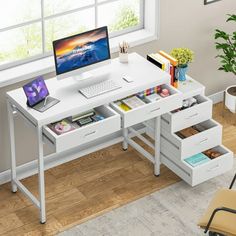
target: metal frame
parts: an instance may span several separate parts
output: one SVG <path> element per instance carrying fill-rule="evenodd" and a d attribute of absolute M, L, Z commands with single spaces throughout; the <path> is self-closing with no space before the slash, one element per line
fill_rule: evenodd
<path fill-rule="evenodd" d="M 9 121 L 10 140 L 11 154 L 11 178 L 12 192 L 16 194 L 18 187 L 24 195 L 40 210 L 40 221 L 43 225 L 46 221 L 46 217 L 45 198 L 45 187 L 44 168 L 44 164 L 43 143 L 43 139 L 42 126 L 37 126 L 37 141 L 38 145 L 37 149 L 38 153 L 38 167 L 39 189 L 39 199 L 38 199 L 17 179 L 16 166 L 16 161 L 15 142 L 14 121 L 14 116 L 12 115 L 17 113 L 17 112 L 16 108 L 10 103 L 8 99 L 7 100 L 8 115 Z"/>
<path fill-rule="evenodd" d="M 67 15 L 81 11 L 87 9 L 94 8 L 95 10 L 95 28 L 99 27 L 98 26 L 98 6 L 104 5 L 112 2 L 116 2 L 120 0 L 109 0 L 102 2 L 98 2 L 98 0 L 94 0 L 94 4 L 92 4 L 85 6 L 62 12 L 47 16 L 45 16 L 44 11 L 44 1 L 46 0 L 41 0 L 41 17 L 36 19 L 17 24 L 0 29 L 0 33 L 5 32 L 9 30 L 16 29 L 22 27 L 31 25 L 35 23 L 40 23 L 41 21 L 41 27 L 42 27 L 41 31 L 42 43 L 42 53 L 28 58 L 22 59 L 7 63 L 3 65 L 0 65 L 0 70 L 2 70 L 13 67 L 14 66 L 22 64 L 39 59 L 47 57 L 53 53 L 51 52 L 46 52 L 45 37 L 46 37 L 45 32 L 45 21 L 51 19 Z M 110 33 L 110 38 L 116 37 L 125 34 L 141 29 L 144 27 L 144 5 L 145 7 L 144 1 L 146 0 L 140 0 L 140 21 L 139 25 L 115 32 Z"/>
<path fill-rule="evenodd" d="M 161 165 L 160 156 L 160 116 L 159 116 L 155 118 L 154 117 L 155 122 L 154 131 L 155 134 L 154 139 L 154 144 L 153 144 L 141 134 L 136 131 L 133 127 L 124 128 L 123 131 L 123 139 L 124 137 L 123 144 L 123 150 L 127 150 L 128 149 L 128 145 L 132 146 L 133 148 L 154 164 L 154 175 L 159 177 L 160 173 L 160 163 Z M 154 150 L 154 155 L 153 155 L 147 151 L 141 146 L 137 143 L 131 138 L 130 137 L 129 133 L 133 134 L 133 137 L 137 137 L 138 138 L 144 143 L 152 149 Z M 147 128 L 151 127 L 145 122 L 141 123 Z"/>
<path fill-rule="evenodd" d="M 46 221 L 45 193 L 44 159 L 43 140 L 43 135 L 42 126 L 37 124 L 33 124 L 31 120 L 29 120 L 7 99 L 7 104 L 9 124 L 10 137 L 11 159 L 11 184 L 12 192 L 16 193 L 18 189 L 36 206 L 39 210 L 40 223 L 44 224 Z M 39 200 L 17 179 L 16 164 L 15 138 L 14 121 L 14 115 L 18 114 L 23 117 L 25 121 L 28 121 L 37 132 L 37 142 L 38 168 L 39 196 Z M 150 161 L 154 164 L 154 173 L 156 176 L 160 176 L 160 116 L 155 118 L 155 129 L 154 127 L 155 135 L 155 144 L 152 143 L 132 127 L 122 129 L 123 141 L 123 150 L 127 150 L 129 145 L 130 145 L 139 152 Z M 155 153 L 154 155 L 151 154 L 138 144 L 134 141 L 132 139 L 133 136 L 137 137 L 147 145 L 153 149 Z M 150 128 L 148 124 L 144 121 L 143 125 L 148 128 Z"/>
<path fill-rule="evenodd" d="M 218 208 L 217 208 L 213 211 L 206 227 L 204 233 L 207 233 L 214 218 L 217 212 L 221 211 L 225 211 L 231 213 L 236 214 L 236 209 L 233 209 L 225 207 L 220 207 Z M 233 189 L 232 188 L 236 180 L 236 173 L 234 177 L 235 178 L 233 178 L 231 183 L 229 189 Z"/>

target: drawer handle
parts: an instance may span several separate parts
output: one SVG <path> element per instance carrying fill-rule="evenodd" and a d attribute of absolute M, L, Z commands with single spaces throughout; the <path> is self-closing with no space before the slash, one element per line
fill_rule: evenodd
<path fill-rule="evenodd" d="M 219 168 L 220 166 L 218 163 L 217 165 L 212 167 L 207 170 L 209 172 L 213 171 Z"/>
<path fill-rule="evenodd" d="M 203 140 L 198 143 L 200 144 L 204 143 L 209 140 L 208 139 L 208 138 L 207 138 L 203 139 Z"/>
<path fill-rule="evenodd" d="M 198 113 L 196 113 L 188 117 L 186 117 L 186 119 L 190 119 L 196 116 L 198 116 Z"/>
<path fill-rule="evenodd" d="M 95 131 L 88 133 L 83 136 L 86 137 L 92 135 L 96 133 L 96 131 Z"/>
<path fill-rule="evenodd" d="M 154 109 L 149 112 L 151 113 L 155 112 L 159 110 L 160 110 L 160 106 L 159 108 Z"/>

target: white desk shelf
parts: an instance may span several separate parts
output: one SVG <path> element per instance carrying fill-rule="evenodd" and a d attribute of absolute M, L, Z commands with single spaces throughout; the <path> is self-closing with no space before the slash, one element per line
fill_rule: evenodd
<path fill-rule="evenodd" d="M 170 75 L 161 70 L 136 53 L 129 54 L 129 63 L 119 63 L 119 59 L 113 59 L 110 65 L 105 68 L 99 68 L 97 72 L 107 69 L 110 71 L 109 78 L 121 85 L 120 89 L 112 91 L 90 99 L 88 99 L 78 92 L 79 87 L 73 80 L 67 79 L 58 82 L 55 78 L 46 81 L 51 96 L 60 100 L 60 102 L 45 112 L 41 113 L 27 107 L 26 102 L 26 98 L 22 88 L 7 93 L 7 99 L 9 115 L 9 121 L 11 148 L 11 165 L 12 191 L 15 192 L 19 189 L 30 199 L 39 210 L 40 214 L 40 222 L 45 224 L 46 218 L 45 197 L 44 162 L 45 158 L 52 158 L 64 156 L 64 162 L 75 159 L 75 156 L 82 156 L 83 152 L 87 154 L 107 146 L 108 140 L 112 145 L 112 139 L 117 139 L 116 134 L 123 135 L 118 138 L 123 141 L 123 149 L 126 150 L 130 144 L 133 147 L 154 164 L 154 175 L 160 175 L 160 115 L 178 108 L 182 102 L 182 93 L 174 88 L 170 86 Z M 15 147 L 14 118 L 13 113 L 22 116 L 37 132 L 38 154 L 37 152 L 39 179 L 39 200 L 20 182 L 16 174 L 16 158 Z M 170 89 L 171 96 L 161 99 L 158 102 L 150 103 L 126 113 L 118 109 L 111 108 L 108 104 L 147 89 L 161 85 Z M 79 128 L 67 133 L 59 135 L 55 134 L 47 125 L 86 111 L 90 109 L 96 109 L 105 116 L 105 119 Z M 133 125 L 145 122 L 151 118 L 155 121 L 154 130 L 155 142 L 152 143 L 144 137 L 139 129 L 138 130 Z M 151 154 L 144 149 L 131 138 L 136 136 L 152 148 L 155 154 Z M 54 153 L 44 157 L 44 145 L 49 144 Z M 121 78 L 125 75 L 131 76 L 134 82 L 128 83 Z M 72 154 L 69 152 L 77 152 Z"/>
<path fill-rule="evenodd" d="M 58 104 L 45 112 L 41 113 L 27 107 L 25 95 L 22 88 L 7 93 L 7 103 L 8 107 L 11 150 L 11 167 L 12 191 L 16 192 L 18 188 L 30 199 L 39 210 L 41 224 L 46 222 L 44 166 L 44 158 L 64 156 L 64 162 L 60 160 L 61 164 L 82 155 L 87 154 L 112 144 L 112 139 L 118 140 L 116 134 L 120 135 L 118 139 L 123 141 L 123 149 L 127 150 L 129 144 L 154 164 L 154 174 L 159 176 L 161 162 L 173 171 L 189 184 L 193 186 L 225 172 L 232 167 L 233 159 L 232 152 L 221 145 L 222 127 L 216 122 L 211 120 L 212 112 L 212 102 L 204 95 L 205 87 L 188 76 L 188 81 L 180 83 L 178 90 L 170 86 L 170 75 L 161 70 L 136 53 L 131 53 L 129 57 L 129 63 L 119 63 L 119 59 L 113 59 L 111 65 L 106 68 L 110 70 L 110 78 L 123 87 L 90 99 L 86 98 L 78 92 L 78 85 L 69 78 L 59 82 L 55 78 L 45 81 L 52 96 L 60 100 Z M 21 116 L 36 130 L 38 147 L 37 152 L 39 180 L 39 200 L 19 181 L 16 173 L 16 162 L 14 118 L 13 113 Z M 49 124 L 86 111 L 93 108 L 97 109 L 106 116 L 104 120 L 82 127 L 62 135 L 57 135 L 48 128 Z M 161 85 L 170 89 L 171 95 L 167 97 L 126 112 L 121 109 L 113 102 L 142 91 Z M 222 152 L 220 157 L 196 168 L 189 166 L 183 159 L 189 155 L 194 155 L 209 148 L 213 148 Z M 205 131 L 192 137 L 182 140 L 174 133 L 184 128 L 203 122 L 206 127 Z M 175 114 L 170 112 L 181 107 L 183 99 L 195 96 L 200 104 Z M 155 151 L 153 156 L 131 138 L 136 136 Z M 154 143 L 144 137 L 136 125 L 140 126 L 141 122 L 146 128 L 146 133 L 153 137 Z M 44 157 L 44 142 L 49 143 L 55 153 Z M 121 78 L 125 75 L 131 76 L 134 82 L 128 83 Z M 149 124 L 151 119 L 154 124 Z M 104 70 L 103 67 L 97 70 Z M 75 152 L 72 154 L 68 151 Z"/>

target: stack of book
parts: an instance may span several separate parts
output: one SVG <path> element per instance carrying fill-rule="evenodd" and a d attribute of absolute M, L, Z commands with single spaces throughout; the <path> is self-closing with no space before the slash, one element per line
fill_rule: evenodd
<path fill-rule="evenodd" d="M 70 117 L 69 119 L 71 122 L 75 122 L 79 120 L 80 119 L 90 117 L 95 115 L 95 112 L 92 108 L 91 110 L 78 114 Z"/>
<path fill-rule="evenodd" d="M 138 97 L 134 95 L 135 96 L 132 96 L 128 97 L 116 102 L 116 103 L 119 107 L 125 111 L 130 111 L 128 110 L 134 109 L 143 105 L 145 105 L 145 102 L 144 102 Z"/>
<path fill-rule="evenodd" d="M 205 163 L 211 160 L 209 157 L 202 153 L 199 153 L 197 154 L 185 159 L 184 161 L 186 162 L 193 167 L 195 167 Z"/>
<path fill-rule="evenodd" d="M 157 66 L 161 69 L 165 71 L 171 75 L 171 85 L 175 86 L 173 87 L 178 87 L 178 81 L 176 75 L 176 67 L 178 63 L 178 61 L 170 55 L 163 51 L 159 51 L 158 53 L 154 53 L 147 55 L 147 60 L 151 62 Z"/>

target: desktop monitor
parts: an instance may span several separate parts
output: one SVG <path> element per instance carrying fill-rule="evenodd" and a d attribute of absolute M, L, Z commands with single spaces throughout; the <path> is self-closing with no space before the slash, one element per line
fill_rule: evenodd
<path fill-rule="evenodd" d="M 110 52 L 109 45 L 108 32 L 107 27 L 103 27 L 68 37 L 54 41 L 53 44 L 54 55 L 55 63 L 57 78 L 60 79 L 71 77 L 75 77 L 76 79 L 80 79 L 89 77 L 87 72 L 91 71 L 91 70 L 109 63 L 110 61 Z"/>

